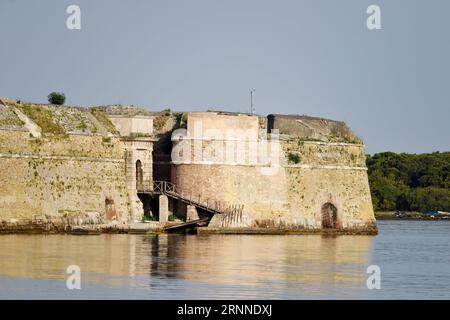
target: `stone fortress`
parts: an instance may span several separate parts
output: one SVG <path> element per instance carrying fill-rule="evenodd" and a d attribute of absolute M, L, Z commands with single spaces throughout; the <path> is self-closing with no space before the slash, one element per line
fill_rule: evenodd
<path fill-rule="evenodd" d="M 191 224 L 201 233 L 300 233 L 323 232 L 355 234 L 376 234 L 377 230 L 368 183 L 363 142 L 342 122 L 305 116 L 283 115 L 260 116 L 240 113 L 218 112 L 191 112 L 181 113 L 169 111 L 151 112 L 134 106 L 72 107 L 27 103 L 1 98 L 0 104 L 0 231 L 63 231 L 76 226 L 100 226 L 103 231 L 128 231 L 132 225 L 147 221 L 148 228 L 161 231 L 168 226 L 174 227 Z"/>

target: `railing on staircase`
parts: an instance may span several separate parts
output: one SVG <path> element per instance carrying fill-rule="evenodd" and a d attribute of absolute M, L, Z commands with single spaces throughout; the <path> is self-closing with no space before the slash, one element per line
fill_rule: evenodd
<path fill-rule="evenodd" d="M 191 194 L 186 193 L 179 189 L 176 185 L 171 182 L 167 181 L 155 181 L 154 180 L 152 194 L 162 194 L 181 201 L 187 204 L 197 207 L 214 214 L 235 214 L 242 215 L 243 205 L 231 205 L 222 201 L 213 200 L 207 199 L 202 199 L 200 195 L 196 197 Z"/>

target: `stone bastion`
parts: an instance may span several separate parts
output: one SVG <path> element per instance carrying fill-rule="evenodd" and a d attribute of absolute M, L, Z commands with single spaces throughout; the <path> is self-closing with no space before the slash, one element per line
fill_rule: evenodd
<path fill-rule="evenodd" d="M 359 138 L 342 122 L 303 116 L 269 115 L 266 121 L 261 121 L 261 117 L 243 114 L 209 113 L 189 113 L 186 130 L 172 136 L 173 143 L 171 180 L 181 189 L 189 193 L 200 194 L 211 201 L 224 201 L 244 207 L 241 212 L 213 216 L 207 228 L 202 228 L 200 232 L 243 233 L 257 231 L 262 232 L 291 232 L 337 230 L 346 233 L 377 233 L 365 162 L 364 146 Z"/>
<path fill-rule="evenodd" d="M 342 122 L 305 116 L 277 115 L 262 116 L 224 112 L 150 112 L 134 106 L 72 107 L 27 103 L 1 98 L 0 104 L 0 231 L 63 231 L 74 226 L 86 225 L 122 228 L 146 219 L 159 220 L 160 225 L 164 225 L 169 215 L 182 221 L 205 216 L 211 218 L 207 227 L 199 228 L 199 232 L 244 233 L 293 233 L 330 231 L 373 234 L 377 232 L 368 183 L 363 142 Z M 202 197 L 211 203 L 225 203 L 242 209 L 212 215 L 176 199 L 161 200 L 153 191 L 154 181 L 169 181 L 185 194 Z M 168 206 L 165 216 L 161 216 L 161 204 Z"/>

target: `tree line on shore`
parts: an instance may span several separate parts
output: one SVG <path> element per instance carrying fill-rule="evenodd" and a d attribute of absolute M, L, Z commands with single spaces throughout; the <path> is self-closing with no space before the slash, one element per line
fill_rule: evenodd
<path fill-rule="evenodd" d="M 450 212 L 450 152 L 436 152 L 428 154 L 398 154 L 391 152 L 385 152 L 367 156 L 366 160 L 374 210 L 379 211 L 418 211 L 422 212 L 438 210 Z"/>

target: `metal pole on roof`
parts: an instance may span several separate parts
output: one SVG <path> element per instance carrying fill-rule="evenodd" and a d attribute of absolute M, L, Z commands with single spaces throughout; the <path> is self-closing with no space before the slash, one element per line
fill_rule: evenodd
<path fill-rule="evenodd" d="M 250 91 L 251 101 L 251 106 L 250 104 L 251 109 L 250 111 L 252 112 L 250 112 L 253 116 L 254 110 L 254 101 L 255 89 L 251 89 Z"/>

